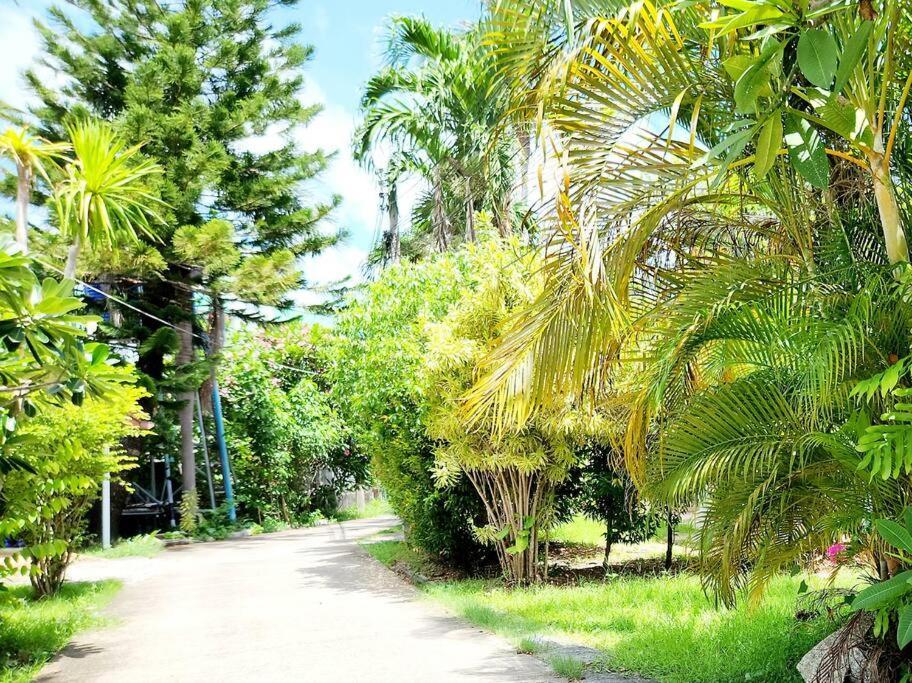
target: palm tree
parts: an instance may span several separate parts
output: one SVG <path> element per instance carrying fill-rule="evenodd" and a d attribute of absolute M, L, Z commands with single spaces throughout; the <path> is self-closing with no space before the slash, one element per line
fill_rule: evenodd
<path fill-rule="evenodd" d="M 16 241 L 24 254 L 28 254 L 28 210 L 34 177 L 36 171 L 48 182 L 50 182 L 45 165 L 60 159 L 70 146 L 64 143 L 52 143 L 30 134 L 27 127 L 16 128 L 9 128 L 0 135 L 0 154 L 13 160 L 17 168 L 16 223 Z"/>
<path fill-rule="evenodd" d="M 910 54 L 901 41 L 911 27 L 892 0 L 881 3 L 875 17 L 844 3 L 802 10 L 788 3 L 746 2 L 720 16 L 704 6 L 644 2 L 633 7 L 611 0 L 576 2 L 500 0 L 490 10 L 488 36 L 513 95 L 513 110 L 545 131 L 563 180 L 545 217 L 552 231 L 543 252 L 548 285 L 540 298 L 509 326 L 468 398 L 468 412 L 480 421 L 492 414 L 505 425 L 521 424 L 558 400 L 620 400 L 628 406 L 624 453 L 633 478 L 655 499 L 675 504 L 698 499 L 705 501 L 702 565 L 707 580 L 727 603 L 746 582 L 759 591 L 769 574 L 842 532 L 863 534 L 872 512 L 896 511 L 910 492 L 908 477 L 892 476 L 872 484 L 859 475 L 855 443 L 869 422 L 891 406 L 850 401 L 851 388 L 870 374 L 884 371 L 909 354 L 904 217 L 911 216 L 908 108 Z"/>
<path fill-rule="evenodd" d="M 138 241 L 140 234 L 155 237 L 152 224 L 161 220 L 157 213 L 162 201 L 149 189 L 149 179 L 161 171 L 156 163 L 142 158 L 140 145 L 128 146 L 120 140 L 109 124 L 93 119 L 67 125 L 66 130 L 72 143 L 73 159 L 65 165 L 62 178 L 55 186 L 55 199 L 61 232 L 71 240 L 64 276 L 71 278 L 75 276 L 78 255 L 83 244 L 109 248 L 124 241 Z"/>
<path fill-rule="evenodd" d="M 388 179 L 416 175 L 425 180 L 430 188 L 418 203 L 412 227 L 431 235 L 435 249 L 444 252 L 459 237 L 471 241 L 475 240 L 474 217 L 477 210 L 493 210 L 503 233 L 512 232 L 511 195 L 516 179 L 515 142 L 501 134 L 507 103 L 490 55 L 476 32 L 459 33 L 435 28 L 424 19 L 400 18 L 392 20 L 388 66 L 369 80 L 362 98 L 363 121 L 355 138 L 355 156 L 368 165 L 392 147 L 392 159 L 383 175 Z"/>

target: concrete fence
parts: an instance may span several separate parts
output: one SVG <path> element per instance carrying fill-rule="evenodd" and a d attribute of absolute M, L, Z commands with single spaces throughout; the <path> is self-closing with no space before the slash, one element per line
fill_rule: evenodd
<path fill-rule="evenodd" d="M 359 512 L 364 510 L 366 504 L 376 499 L 380 499 L 384 498 L 383 491 L 379 488 L 364 488 L 342 493 L 339 497 L 338 505 L 339 509 L 349 509 L 356 508 Z"/>

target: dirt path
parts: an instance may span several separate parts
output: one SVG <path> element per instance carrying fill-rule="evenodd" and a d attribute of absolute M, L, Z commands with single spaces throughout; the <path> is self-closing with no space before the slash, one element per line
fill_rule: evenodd
<path fill-rule="evenodd" d="M 392 518 L 379 518 L 217 543 L 202 544 L 169 550 L 152 559 L 85 561 L 73 567 L 73 580 L 120 577 L 126 584 L 107 612 L 115 622 L 108 627 L 83 634 L 41 672 L 38 681 L 219 681 L 264 681 L 429 683 L 466 681 L 543 683 L 558 681 L 539 660 L 517 654 L 501 640 L 443 612 L 366 555 L 356 541 L 392 525 Z"/>

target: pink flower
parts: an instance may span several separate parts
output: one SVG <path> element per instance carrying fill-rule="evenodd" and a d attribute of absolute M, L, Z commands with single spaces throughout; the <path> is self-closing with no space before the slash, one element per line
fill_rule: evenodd
<path fill-rule="evenodd" d="M 832 545 L 826 550 L 826 554 L 828 558 L 832 561 L 836 560 L 837 556 L 844 552 L 847 546 L 842 543 L 837 543 Z"/>

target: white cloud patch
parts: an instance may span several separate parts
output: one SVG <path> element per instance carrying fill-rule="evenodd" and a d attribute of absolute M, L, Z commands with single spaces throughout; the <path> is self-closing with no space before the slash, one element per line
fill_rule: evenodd
<path fill-rule="evenodd" d="M 32 65 L 40 49 L 40 39 L 25 8 L 5 8 L 3 12 L 3 20 L 0 24 L 0 43 L 4 48 L 3 66 L 0 70 L 0 101 L 21 110 L 35 98 L 27 92 L 23 72 Z"/>

